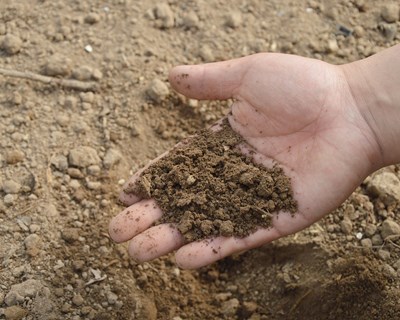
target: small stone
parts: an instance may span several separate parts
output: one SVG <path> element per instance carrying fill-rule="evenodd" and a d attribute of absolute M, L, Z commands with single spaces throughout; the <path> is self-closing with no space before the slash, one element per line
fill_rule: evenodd
<path fill-rule="evenodd" d="M 103 76 L 102 72 L 98 69 L 93 69 L 92 74 L 92 79 L 96 81 L 97 81 L 101 80 Z"/>
<path fill-rule="evenodd" d="M 5 153 L 5 160 L 7 164 L 15 164 L 24 160 L 25 156 L 25 155 L 22 151 L 16 150 L 12 150 Z"/>
<path fill-rule="evenodd" d="M 182 19 L 182 23 L 184 27 L 189 28 L 194 28 L 198 27 L 199 21 L 199 19 L 197 15 L 194 11 L 190 11 L 184 15 Z"/>
<path fill-rule="evenodd" d="M 77 190 L 81 188 L 81 185 L 79 181 L 75 179 L 73 179 L 69 182 L 68 186 L 69 184 L 69 187 L 73 189 L 73 190 Z"/>
<path fill-rule="evenodd" d="M 5 205 L 10 206 L 13 204 L 16 199 L 16 197 L 12 194 L 7 194 L 3 199 Z"/>
<path fill-rule="evenodd" d="M 64 303 L 61 308 L 61 310 L 63 313 L 67 313 L 70 312 L 71 306 L 69 303 Z"/>
<path fill-rule="evenodd" d="M 239 300 L 235 298 L 234 298 L 227 301 L 223 302 L 221 306 L 221 313 L 228 317 L 231 317 L 235 315 L 239 307 Z"/>
<path fill-rule="evenodd" d="M 381 236 L 379 234 L 375 234 L 371 239 L 373 247 L 374 246 L 379 246 L 383 244 L 383 240 Z"/>
<path fill-rule="evenodd" d="M 99 174 L 101 170 L 100 166 L 96 165 L 92 165 L 87 168 L 87 170 L 88 174 L 94 176 L 98 175 Z"/>
<path fill-rule="evenodd" d="M 368 184 L 367 189 L 373 196 L 382 197 L 389 196 L 393 198 L 397 201 L 400 201 L 400 181 L 398 177 L 394 173 L 390 172 L 382 172 L 375 175 L 369 180 Z"/>
<path fill-rule="evenodd" d="M 378 251 L 378 255 L 380 258 L 381 259 L 384 261 L 388 260 L 389 258 L 390 260 L 390 252 L 382 249 Z"/>
<path fill-rule="evenodd" d="M 80 146 L 71 150 L 68 157 L 69 163 L 71 165 L 77 167 L 88 167 L 89 165 L 100 164 L 101 161 L 98 155 L 96 150 L 90 147 L 84 146 Z"/>
<path fill-rule="evenodd" d="M 81 306 L 84 302 L 84 300 L 83 298 L 80 294 L 76 294 L 72 299 L 72 303 L 77 306 Z"/>
<path fill-rule="evenodd" d="M 329 41 L 328 39 L 327 48 L 327 52 L 330 53 L 336 53 L 339 49 L 339 47 L 336 39 L 330 39 Z"/>
<path fill-rule="evenodd" d="M 389 23 L 393 23 L 400 19 L 399 18 L 400 8 L 398 3 L 390 3 L 392 4 L 387 4 L 382 7 L 381 11 L 381 15 L 384 20 Z"/>
<path fill-rule="evenodd" d="M 73 261 L 72 265 L 74 270 L 77 271 L 82 271 L 85 265 L 85 261 L 81 260 L 76 260 L 74 261 Z"/>
<path fill-rule="evenodd" d="M 42 246 L 42 242 L 40 236 L 39 236 L 36 234 L 31 234 L 25 238 L 24 243 L 26 250 L 27 254 L 32 257 L 33 257 L 39 254 L 41 250 Z"/>
<path fill-rule="evenodd" d="M 79 238 L 79 233 L 78 229 L 74 228 L 64 228 L 66 229 L 62 230 L 62 234 L 61 235 L 64 240 L 69 243 L 72 243 L 78 240 Z"/>
<path fill-rule="evenodd" d="M 3 184 L 3 191 L 7 194 L 18 194 L 21 188 L 21 185 L 18 183 L 12 180 L 5 180 Z"/>
<path fill-rule="evenodd" d="M 94 100 L 95 97 L 93 92 L 83 92 L 79 95 L 81 99 L 81 100 L 83 103 L 87 103 L 91 104 L 95 101 Z"/>
<path fill-rule="evenodd" d="M 47 203 L 43 208 L 43 210 L 44 216 L 49 217 L 55 217 L 59 215 L 57 208 L 54 204 L 50 203 Z"/>
<path fill-rule="evenodd" d="M 102 185 L 101 182 L 93 181 L 88 181 L 87 184 L 88 189 L 93 190 L 98 190 L 100 189 Z"/>
<path fill-rule="evenodd" d="M 88 24 L 95 24 L 99 22 L 100 20 L 100 15 L 96 13 L 90 13 L 84 18 L 84 22 Z"/>
<path fill-rule="evenodd" d="M 377 230 L 377 226 L 373 224 L 367 224 L 364 230 L 364 231 L 366 235 L 366 236 L 371 237 L 375 234 Z"/>
<path fill-rule="evenodd" d="M 360 241 L 360 242 L 362 246 L 363 247 L 368 248 L 372 248 L 373 245 L 371 239 L 367 238 L 365 238 Z"/>
<path fill-rule="evenodd" d="M 390 219 L 386 219 L 382 224 L 381 229 L 381 235 L 383 239 L 385 239 L 389 236 L 395 235 L 399 235 L 400 233 L 400 226 L 394 221 Z"/>
<path fill-rule="evenodd" d="M 68 168 L 67 172 L 68 174 L 71 178 L 80 179 L 84 178 L 84 176 L 81 171 L 77 168 Z"/>
<path fill-rule="evenodd" d="M 17 284 L 11 286 L 11 289 L 5 298 L 5 302 L 8 306 L 15 305 L 15 304 L 23 302 L 26 297 L 32 298 L 36 296 L 39 291 L 43 288 L 43 286 L 40 281 L 32 279 L 29 279 L 24 282 Z"/>
<path fill-rule="evenodd" d="M 88 81 L 92 79 L 93 70 L 91 67 L 83 65 L 84 66 L 80 66 L 72 70 L 72 78 L 82 81 Z"/>
<path fill-rule="evenodd" d="M 231 28 L 237 28 L 241 26 L 242 22 L 242 17 L 241 13 L 236 11 L 237 12 L 232 12 L 227 15 L 225 25 Z"/>
<path fill-rule="evenodd" d="M 106 297 L 107 297 L 107 301 L 110 305 L 114 305 L 118 299 L 118 297 L 115 293 L 111 292 L 107 292 Z"/>
<path fill-rule="evenodd" d="M 397 276 L 397 274 L 394 268 L 391 266 L 387 264 L 384 264 L 382 267 L 382 273 L 386 276 L 390 278 L 396 278 Z"/>
<path fill-rule="evenodd" d="M 398 259 L 393 265 L 393 266 L 396 270 L 400 270 L 400 259 Z"/>
<path fill-rule="evenodd" d="M 347 235 L 351 233 L 352 229 L 352 221 L 351 223 L 350 219 L 345 219 L 341 221 L 340 226 L 343 233 Z"/>
<path fill-rule="evenodd" d="M 67 96 L 64 101 L 64 107 L 69 108 L 71 109 L 76 107 L 78 101 L 76 97 L 72 96 Z"/>
<path fill-rule="evenodd" d="M 164 100 L 169 94 L 169 89 L 167 85 L 162 81 L 158 79 L 154 79 L 150 84 L 146 91 L 147 95 L 153 100 L 156 102 L 160 102 Z"/>
<path fill-rule="evenodd" d="M 5 319 L 10 320 L 20 320 L 24 318 L 24 317 L 28 315 L 28 311 L 25 309 L 19 306 L 13 306 L 5 308 L 4 313 Z"/>
<path fill-rule="evenodd" d="M 205 62 L 211 62 L 215 60 L 214 54 L 213 53 L 210 47 L 206 45 L 202 45 L 199 51 L 199 55 L 201 59 Z"/>
<path fill-rule="evenodd" d="M 170 28 L 174 26 L 175 22 L 174 14 L 170 7 L 167 3 L 161 3 L 156 5 L 153 11 L 154 13 L 155 18 L 160 21 L 160 25 L 158 25 L 162 28 Z"/>
<path fill-rule="evenodd" d="M 72 67 L 72 60 L 63 56 L 58 54 L 55 54 L 49 58 L 46 63 L 43 67 L 43 71 L 42 69 L 43 74 L 50 76 L 67 76 L 71 73 Z"/>
<path fill-rule="evenodd" d="M 250 301 L 251 302 L 244 301 L 242 307 L 242 312 L 243 316 L 247 318 L 251 316 L 256 311 L 258 307 L 257 303 Z"/>
<path fill-rule="evenodd" d="M 119 150 L 110 148 L 111 149 L 108 149 L 105 155 L 103 160 L 103 164 L 105 168 L 109 169 L 116 164 L 122 159 L 122 155 L 120 151 Z"/>
<path fill-rule="evenodd" d="M 21 51 L 22 45 L 22 40 L 18 37 L 14 35 L 9 34 L 4 37 L 4 38 L 1 45 L 1 49 L 5 51 L 7 54 L 12 55 L 16 54 Z"/>

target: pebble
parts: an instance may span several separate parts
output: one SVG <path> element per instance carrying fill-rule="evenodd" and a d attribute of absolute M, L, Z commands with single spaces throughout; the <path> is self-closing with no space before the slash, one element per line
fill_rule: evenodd
<path fill-rule="evenodd" d="M 43 208 L 43 210 L 44 216 L 49 217 L 55 217 L 59 215 L 59 213 L 56 206 L 55 205 L 51 203 L 47 203 Z"/>
<path fill-rule="evenodd" d="M 366 235 L 366 236 L 371 237 L 375 234 L 377 230 L 377 226 L 373 224 L 367 224 L 364 230 L 364 231 Z"/>
<path fill-rule="evenodd" d="M 194 11 L 190 11 L 183 16 L 182 21 L 183 26 L 187 28 L 194 28 L 198 27 L 199 23 L 199 19 L 197 15 Z"/>
<path fill-rule="evenodd" d="M 397 274 L 394 268 L 391 266 L 387 264 L 384 264 L 382 267 L 382 273 L 386 276 L 390 278 L 396 278 L 397 276 Z"/>
<path fill-rule="evenodd" d="M 77 104 L 78 101 L 76 97 L 72 96 L 67 96 L 64 101 L 64 107 L 69 108 L 75 108 Z"/>
<path fill-rule="evenodd" d="M 20 320 L 24 318 L 24 317 L 28 315 L 28 311 L 25 309 L 19 306 L 13 306 L 5 308 L 4 313 L 5 319 L 10 320 Z"/>
<path fill-rule="evenodd" d="M 114 293 L 110 291 L 109 293 L 108 291 L 106 295 L 107 299 L 107 300 L 110 305 L 114 305 L 117 301 L 118 300 L 118 296 Z"/>
<path fill-rule="evenodd" d="M 94 176 L 98 175 L 99 174 L 101 170 L 100 166 L 96 165 L 92 165 L 87 168 L 87 170 L 88 174 Z"/>
<path fill-rule="evenodd" d="M 146 92 L 149 97 L 154 101 L 156 102 L 160 102 L 164 100 L 169 94 L 169 89 L 167 85 L 162 81 L 158 79 L 154 79 L 150 84 L 147 89 Z"/>
<path fill-rule="evenodd" d="M 16 150 L 12 150 L 5 153 L 5 160 L 7 164 L 15 164 L 24 160 L 25 156 L 25 155 L 22 151 Z"/>
<path fill-rule="evenodd" d="M 41 290 L 43 286 L 40 281 L 32 279 L 29 279 L 24 282 L 17 284 L 11 286 L 11 290 L 8 293 L 5 298 L 5 303 L 9 306 L 15 305 L 24 301 L 25 298 L 28 297 L 32 298 Z"/>
<path fill-rule="evenodd" d="M 396 270 L 400 270 L 400 259 L 398 259 L 393 265 L 393 266 Z"/>
<path fill-rule="evenodd" d="M 77 168 L 68 168 L 67 172 L 68 174 L 71 178 L 80 179 L 84 178 L 84 176 L 81 171 Z"/>
<path fill-rule="evenodd" d="M 330 53 L 334 53 L 338 52 L 339 48 L 338 44 L 336 39 L 330 39 L 329 41 L 328 39 L 327 48 L 327 52 Z"/>
<path fill-rule="evenodd" d="M 93 92 L 83 92 L 79 94 L 80 98 L 83 103 L 87 103 L 91 104 L 95 101 L 94 100 L 95 97 Z"/>
<path fill-rule="evenodd" d="M 222 303 L 221 308 L 221 312 L 226 316 L 234 316 L 236 313 L 239 307 L 239 300 L 235 298 L 234 298 L 232 299 L 231 299 Z"/>
<path fill-rule="evenodd" d="M 3 191 L 7 194 L 18 194 L 21 188 L 21 185 L 18 183 L 12 180 L 5 180 L 3 184 Z"/>
<path fill-rule="evenodd" d="M 108 149 L 105 155 L 103 160 L 103 164 L 105 168 L 109 169 L 116 164 L 119 163 L 122 158 L 122 155 L 120 151 L 116 149 L 111 148 L 109 149 Z"/>
<path fill-rule="evenodd" d="M 371 240 L 373 245 L 376 246 L 382 245 L 383 243 L 383 241 L 382 237 L 378 234 L 374 234 L 376 235 L 372 236 Z"/>
<path fill-rule="evenodd" d="M 154 13 L 155 18 L 160 21 L 160 25 L 158 25 L 162 28 L 169 28 L 173 27 L 175 23 L 174 14 L 170 6 L 166 3 L 161 3 L 156 5 L 153 11 Z"/>
<path fill-rule="evenodd" d="M 78 229 L 74 228 L 64 228 L 66 229 L 62 230 L 62 234 L 61 235 L 64 240 L 69 243 L 72 243 L 78 240 L 79 238 L 79 233 Z"/>
<path fill-rule="evenodd" d="M 381 248 L 378 252 L 378 256 L 384 261 L 388 260 L 389 258 L 390 260 L 390 252 L 382 249 Z"/>
<path fill-rule="evenodd" d="M 80 187 L 81 189 L 81 185 L 78 180 L 74 179 L 73 179 L 69 182 L 68 186 L 69 184 L 69 187 L 75 190 L 79 189 Z"/>
<path fill-rule="evenodd" d="M 80 294 L 76 294 L 72 299 L 72 303 L 77 306 L 81 306 L 84 302 L 84 300 L 83 298 Z"/>
<path fill-rule="evenodd" d="M 99 22 L 100 20 L 100 15 L 96 13 L 90 13 L 84 18 L 84 22 L 88 24 L 95 24 Z"/>
<path fill-rule="evenodd" d="M 10 206 L 15 203 L 13 202 L 17 199 L 16 198 L 15 196 L 11 194 L 7 194 L 3 199 L 4 204 L 8 206 Z"/>
<path fill-rule="evenodd" d="M 360 241 L 362 247 L 368 248 L 372 248 L 373 245 L 371 239 L 367 238 L 365 238 Z"/>
<path fill-rule="evenodd" d="M 71 73 L 72 67 L 72 60 L 59 54 L 54 54 L 54 55 L 47 59 L 47 61 L 42 70 L 43 74 L 50 76 L 67 76 Z"/>
<path fill-rule="evenodd" d="M 7 54 L 12 55 L 16 54 L 21 51 L 22 45 L 22 40 L 18 37 L 14 35 L 9 34 L 4 37 L 4 38 L 1 45 L 2 50 L 4 50 Z"/>
<path fill-rule="evenodd" d="M 400 226 L 394 221 L 390 219 L 386 219 L 382 224 L 381 229 L 381 235 L 383 239 L 385 239 L 389 236 L 394 235 L 400 235 Z"/>
<path fill-rule="evenodd" d="M 384 20 L 389 23 L 393 23 L 399 20 L 399 16 L 400 10 L 399 4 L 395 3 L 391 3 L 393 4 L 387 4 L 382 7 L 381 11 L 381 15 Z"/>
<path fill-rule="evenodd" d="M 372 195 L 380 197 L 384 197 L 387 195 L 393 197 L 396 201 L 400 201 L 400 181 L 398 177 L 394 173 L 390 172 L 382 172 L 373 176 L 368 182 L 367 189 Z"/>
<path fill-rule="evenodd" d="M 249 302 L 244 301 L 246 302 L 243 302 L 242 309 L 243 314 L 246 318 L 250 316 L 256 311 L 258 307 L 257 303 L 251 301 Z"/>
<path fill-rule="evenodd" d="M 351 223 L 350 219 L 343 219 L 345 220 L 341 221 L 340 226 L 343 233 L 347 235 L 351 233 L 353 227 L 352 225 L 352 221 Z"/>
<path fill-rule="evenodd" d="M 241 26 L 242 22 L 242 16 L 240 12 L 236 11 L 228 14 L 226 17 L 225 25 L 231 28 L 237 28 Z"/>
<path fill-rule="evenodd" d="M 214 54 L 213 53 L 210 47 L 206 45 L 204 45 L 200 48 L 199 53 L 199 55 L 201 59 L 205 62 L 211 62 L 215 60 Z"/>
<path fill-rule="evenodd" d="M 72 70 L 72 78 L 82 81 L 88 81 L 92 79 L 92 76 L 93 70 L 91 67 L 83 65 L 84 66 L 80 66 Z"/>
<path fill-rule="evenodd" d="M 90 147 L 84 146 L 80 146 L 73 149 L 69 152 L 68 160 L 70 165 L 72 166 L 79 167 L 87 167 L 91 165 L 98 164 L 100 164 L 101 161 L 98 155 L 96 150 Z"/>
<path fill-rule="evenodd" d="M 26 250 L 27 254 L 32 257 L 33 257 L 39 254 L 41 250 L 42 246 L 42 242 L 40 236 L 39 236 L 36 234 L 31 234 L 25 238 L 24 243 Z"/>
<path fill-rule="evenodd" d="M 92 181 L 87 181 L 87 185 L 88 189 L 93 190 L 98 190 L 100 189 L 102 184 L 100 183 L 102 182 Z"/>

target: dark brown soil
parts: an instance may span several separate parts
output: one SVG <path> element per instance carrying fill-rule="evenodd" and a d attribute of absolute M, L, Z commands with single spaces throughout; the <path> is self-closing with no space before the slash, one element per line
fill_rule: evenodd
<path fill-rule="evenodd" d="M 295 213 L 297 209 L 297 202 L 292 198 L 291 181 L 277 164 L 272 168 L 266 168 L 253 162 L 249 157 L 243 155 L 237 148 L 238 144 L 243 143 L 242 138 L 230 128 L 229 122 L 225 120 L 222 125 L 222 129 L 217 131 L 203 130 L 188 142 L 176 148 L 161 160 L 146 169 L 130 191 L 144 198 L 154 198 L 164 213 L 159 223 L 175 223 L 188 242 L 215 236 L 231 236 L 244 237 L 255 231 L 259 227 L 267 228 L 271 226 L 272 213 L 283 210 Z"/>

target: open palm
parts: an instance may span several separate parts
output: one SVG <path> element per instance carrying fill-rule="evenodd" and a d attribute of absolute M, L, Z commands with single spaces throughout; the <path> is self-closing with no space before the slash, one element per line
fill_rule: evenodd
<path fill-rule="evenodd" d="M 147 261 L 177 249 L 176 258 L 178 265 L 187 268 L 196 268 L 210 263 L 236 252 L 256 247 L 278 238 L 298 231 L 318 220 L 342 203 L 369 173 L 380 166 L 376 157 L 378 146 L 372 131 L 361 114 L 353 98 L 345 75 L 340 66 L 335 66 L 319 61 L 295 56 L 279 54 L 259 54 L 235 60 L 197 66 L 182 66 L 174 68 L 170 74 L 170 82 L 176 90 L 191 98 L 202 99 L 234 99 L 229 120 L 232 128 L 242 136 L 249 146 L 241 148 L 245 153 L 252 149 L 251 154 L 255 161 L 270 167 L 274 161 L 280 163 L 286 174 L 292 178 L 294 197 L 298 202 L 298 213 L 293 217 L 284 211 L 274 216 L 272 229 L 260 229 L 246 238 L 222 237 L 186 244 L 177 230 L 169 225 L 150 226 L 163 214 L 153 200 L 142 200 L 135 196 L 122 193 L 121 200 L 130 206 L 110 222 L 110 235 L 117 242 L 130 240 L 129 251 L 138 261 Z M 131 178 L 131 183 L 139 176 L 140 172 Z"/>

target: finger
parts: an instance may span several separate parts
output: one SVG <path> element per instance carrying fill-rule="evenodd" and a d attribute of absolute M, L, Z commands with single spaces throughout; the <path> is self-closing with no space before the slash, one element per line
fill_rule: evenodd
<path fill-rule="evenodd" d="M 219 237 L 212 239 L 208 239 L 188 244 L 180 248 L 175 255 L 177 264 L 184 269 L 192 269 L 199 268 L 212 263 L 233 254 L 238 252 L 255 248 L 287 235 L 294 233 L 303 229 L 310 225 L 313 221 L 306 219 L 304 215 L 299 212 L 293 216 L 289 213 L 284 212 L 280 212 L 279 215 L 275 215 L 273 219 L 273 227 L 266 229 L 260 229 L 245 238 L 225 237 Z"/>
<path fill-rule="evenodd" d="M 241 85 L 241 82 L 245 74 L 252 57 L 247 57 L 221 62 L 198 65 L 177 66 L 170 71 L 169 80 L 173 88 L 179 92 L 191 98 L 211 100 L 212 99 L 218 99 L 220 100 L 235 97 Z"/>
<path fill-rule="evenodd" d="M 135 183 L 143 172 L 144 171 L 157 161 L 161 159 L 163 157 L 169 153 L 167 151 L 156 158 L 150 161 L 147 165 L 140 169 L 132 176 L 129 179 L 124 185 L 121 192 L 119 197 L 120 201 L 126 205 L 131 205 L 141 200 L 141 199 L 138 195 L 134 194 Z"/>
<path fill-rule="evenodd" d="M 162 212 L 153 199 L 147 199 L 136 203 L 129 207 L 124 210 L 119 214 L 112 219 L 109 225 L 109 233 L 111 237 L 114 241 L 119 242 L 127 241 L 148 228 L 158 219 L 162 216 Z"/>
<path fill-rule="evenodd" d="M 129 253 L 137 262 L 143 262 L 152 260 L 177 249 L 184 244 L 184 239 L 180 232 L 176 228 L 169 224 L 162 224 L 151 228 L 133 238 L 129 244 Z"/>

